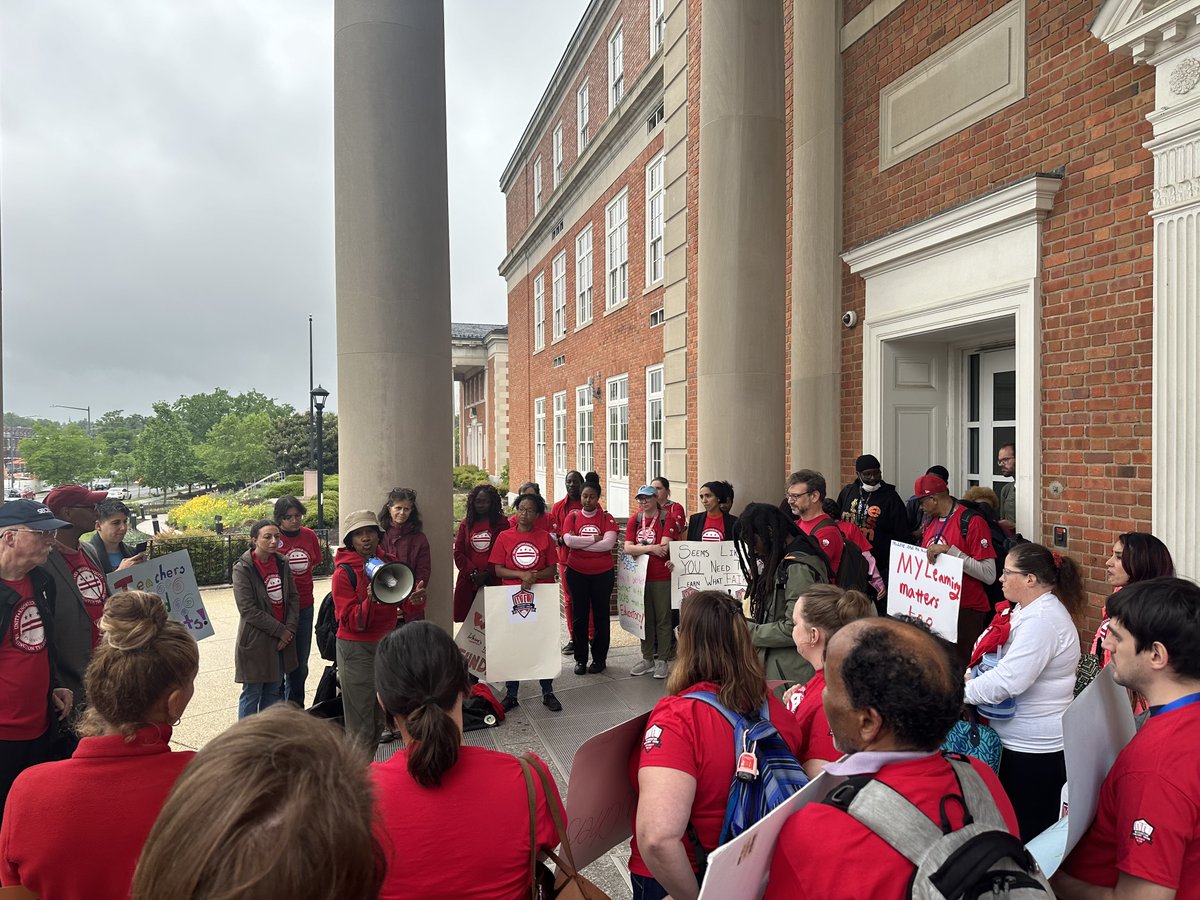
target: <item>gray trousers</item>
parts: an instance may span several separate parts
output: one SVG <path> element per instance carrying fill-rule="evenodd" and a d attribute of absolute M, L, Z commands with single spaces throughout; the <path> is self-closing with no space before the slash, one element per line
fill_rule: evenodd
<path fill-rule="evenodd" d="M 374 757 L 375 749 L 383 724 L 383 714 L 377 702 L 374 675 L 374 663 L 377 647 L 377 643 L 344 640 L 339 637 L 336 642 L 336 659 L 344 709 L 345 731 L 357 741 L 370 758 Z"/>
<path fill-rule="evenodd" d="M 646 581 L 644 592 L 645 614 L 645 628 L 646 638 L 641 640 L 641 652 L 644 660 L 654 660 L 656 644 L 659 659 L 666 660 L 670 652 L 672 640 L 670 580 L 664 581 Z"/>

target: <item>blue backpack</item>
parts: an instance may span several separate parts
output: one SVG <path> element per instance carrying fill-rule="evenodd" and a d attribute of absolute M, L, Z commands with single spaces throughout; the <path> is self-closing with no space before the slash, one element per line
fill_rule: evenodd
<path fill-rule="evenodd" d="M 754 716 L 748 717 L 737 714 L 721 704 L 713 692 L 695 691 L 682 696 L 704 702 L 720 712 L 733 727 L 735 760 L 745 753 L 754 754 L 758 776 L 747 776 L 737 771 L 731 784 L 719 845 L 742 833 L 807 784 L 808 779 L 801 765 L 771 722 L 766 700 Z M 690 825 L 690 836 L 699 849 L 709 853 L 714 848 L 700 848 Z"/>

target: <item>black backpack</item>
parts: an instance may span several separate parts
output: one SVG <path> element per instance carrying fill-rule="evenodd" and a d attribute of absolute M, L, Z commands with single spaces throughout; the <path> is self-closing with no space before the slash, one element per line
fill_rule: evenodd
<path fill-rule="evenodd" d="M 323 599 L 319 607 L 315 624 L 315 638 L 318 650 L 322 658 L 331 661 L 336 661 L 336 636 L 338 628 L 338 624 L 332 592 L 328 592 Z M 351 587 L 357 589 L 357 575 L 353 568 L 343 562 L 337 566 L 345 571 L 350 581 Z"/>
<path fill-rule="evenodd" d="M 1018 837 L 1010 833 L 983 779 L 964 756 L 946 755 L 959 785 L 959 794 L 948 794 L 941 799 L 942 822 L 939 826 L 895 790 L 869 775 L 853 776 L 829 793 L 823 801 L 853 817 L 912 863 L 915 868 L 905 895 L 914 900 L 968 900 L 1003 897 L 1013 900 L 1036 900 L 1055 897 L 1045 876 Z M 963 808 L 963 827 L 951 830 L 944 810 L 953 802 Z"/>
<path fill-rule="evenodd" d="M 1001 584 L 999 580 L 999 571 L 1008 552 L 1015 544 L 1024 542 L 1018 535 L 1009 536 L 999 524 L 998 518 L 988 505 L 961 499 L 957 501 L 964 507 L 960 519 L 960 526 L 962 537 L 965 543 L 971 519 L 980 515 L 989 527 L 990 537 L 997 560 L 997 577 L 989 584 L 984 585 L 985 593 L 993 609 L 1004 598 Z"/>
<path fill-rule="evenodd" d="M 827 517 L 813 528 L 813 535 L 823 528 L 834 527 L 843 538 L 843 549 L 837 575 L 831 578 L 832 582 L 846 590 L 858 590 L 873 599 L 876 593 L 870 582 L 869 565 L 860 547 L 848 536 L 842 533 L 836 522 Z"/>

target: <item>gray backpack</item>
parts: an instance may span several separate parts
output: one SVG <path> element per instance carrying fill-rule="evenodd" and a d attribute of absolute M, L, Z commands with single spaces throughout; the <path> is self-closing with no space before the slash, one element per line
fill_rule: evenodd
<path fill-rule="evenodd" d="M 1044 900 L 1055 896 L 1045 876 L 1018 837 L 1010 834 L 985 782 L 965 758 L 949 756 L 961 793 L 942 797 L 940 827 L 899 793 L 871 776 L 854 776 L 832 791 L 824 801 L 852 816 L 916 866 L 907 895 L 914 900 L 974 900 L 978 898 L 1008 898 L 1012 900 Z M 964 826 L 951 831 L 946 812 L 948 804 L 962 805 Z"/>

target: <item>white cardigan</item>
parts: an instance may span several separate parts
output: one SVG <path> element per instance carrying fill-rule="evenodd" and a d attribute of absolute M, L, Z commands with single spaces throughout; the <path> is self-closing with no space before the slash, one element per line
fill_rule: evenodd
<path fill-rule="evenodd" d="M 1000 660 L 996 667 L 966 683 L 965 700 L 969 704 L 998 703 L 1011 697 L 1016 699 L 1015 715 L 1011 719 L 990 721 L 1005 748 L 1026 753 L 1048 753 L 1063 750 L 1062 715 L 1072 701 L 1080 650 L 1079 634 L 1067 610 L 1053 593 L 1046 592 L 1025 607 L 1016 606 L 1010 614 L 1011 628 L 1008 641 L 1000 648 Z"/>

